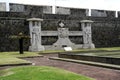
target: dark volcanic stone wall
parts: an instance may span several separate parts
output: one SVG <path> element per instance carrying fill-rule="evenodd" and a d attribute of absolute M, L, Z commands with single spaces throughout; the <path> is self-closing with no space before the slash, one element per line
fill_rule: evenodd
<path fill-rule="evenodd" d="M 48 30 L 53 31 L 57 31 L 58 26 L 58 22 L 61 21 L 59 19 L 55 20 L 57 19 L 47 19 L 43 21 L 42 24 L 42 30 Z M 69 28 L 70 31 L 80 31 L 80 20 L 61 20 L 64 22 L 65 26 L 65 27 Z"/>
<path fill-rule="evenodd" d="M 42 17 L 41 13 L 42 14 L 44 13 L 47 14 L 51 14 L 52 12 L 52 6 L 44 6 L 30 5 L 26 5 L 20 4 L 10 3 L 10 12 L 24 12 L 24 16 L 25 15 L 28 17 Z"/>
<path fill-rule="evenodd" d="M 120 11 L 118 11 L 118 18 L 120 18 Z"/>
<path fill-rule="evenodd" d="M 11 3 L 9 4 L 10 6 L 10 11 L 13 12 L 24 12 L 25 10 L 24 5 L 22 4 L 17 4 Z"/>
<path fill-rule="evenodd" d="M 102 10 L 100 10 L 92 9 L 91 12 L 91 16 L 96 17 L 105 17 L 114 18 L 115 16 L 115 11 Z"/>
<path fill-rule="evenodd" d="M 42 45 L 52 45 L 58 40 L 58 36 L 42 36 Z"/>
<path fill-rule="evenodd" d="M 56 9 L 56 14 L 60 14 L 69 15 L 73 17 L 84 17 L 88 15 L 88 9 L 84 9 L 80 8 L 82 9 L 78 8 L 80 9 L 74 8 L 66 8 L 68 7 L 64 8 L 66 7 L 61 7 L 57 6 Z"/>
<path fill-rule="evenodd" d="M 28 31 L 29 27 L 28 29 L 28 26 L 25 26 L 29 24 L 27 23 L 26 23 L 25 19 L 21 19 L 13 18 L 15 19 L 4 18 L 0 18 L 0 51 L 14 51 L 18 50 L 19 44 L 18 43 L 18 39 L 11 39 L 10 36 L 12 35 L 16 35 L 21 32 L 27 35 L 28 35 L 29 32 Z M 30 40 L 24 40 L 24 50 L 27 50 L 28 49 L 29 41 Z"/>
<path fill-rule="evenodd" d="M 120 46 L 120 42 L 119 38 L 120 32 L 119 33 L 120 29 L 120 25 L 119 20 L 118 22 L 115 18 L 115 20 L 105 21 L 106 22 L 102 21 L 95 21 L 93 24 L 92 28 L 93 42 L 95 43 L 96 47 L 109 47 Z"/>
<path fill-rule="evenodd" d="M 71 15 L 75 17 L 84 17 L 88 15 L 88 9 L 77 9 L 71 8 L 70 11 L 71 11 Z"/>
<path fill-rule="evenodd" d="M 109 47 L 120 46 L 120 19 L 118 18 L 114 18 L 114 12 L 108 13 L 106 11 L 107 17 L 94 16 L 88 17 L 86 15 L 86 10 L 88 9 L 71 9 L 71 7 L 68 11 L 70 10 L 70 14 L 52 14 L 48 13 L 52 10 L 47 10 L 52 8 L 48 6 L 41 7 L 43 6 L 21 5 L 23 4 L 16 5 L 10 4 L 11 5 L 10 10 L 10 12 L 0 12 L 0 51 L 14 51 L 18 50 L 18 39 L 12 39 L 8 37 L 12 35 L 16 35 L 20 32 L 22 32 L 26 35 L 29 35 L 29 30 L 28 21 L 27 23 L 26 19 L 33 17 L 41 18 L 45 20 L 42 23 L 42 30 L 52 30 L 56 31 L 58 26 L 58 22 L 61 20 L 65 23 L 65 27 L 68 27 L 70 31 L 80 31 L 80 20 L 86 19 L 93 20 L 94 22 L 92 25 L 92 33 L 93 37 L 92 37 L 96 47 Z M 55 36 L 53 36 L 49 37 L 45 36 L 43 37 L 42 38 L 42 44 L 45 45 L 50 45 L 54 43 L 57 39 L 59 37 Z M 70 36 L 70 40 L 75 43 L 78 44 L 82 44 L 82 37 L 80 36 L 74 36 L 76 37 Z M 24 43 L 24 50 L 28 50 L 29 44 L 29 40 L 25 40 Z M 16 9 L 14 6 L 17 6 Z M 79 38 L 79 42 L 77 41 Z M 112 15 L 111 16 L 111 17 L 108 16 Z M 21 7 L 22 6 L 22 9 Z"/>

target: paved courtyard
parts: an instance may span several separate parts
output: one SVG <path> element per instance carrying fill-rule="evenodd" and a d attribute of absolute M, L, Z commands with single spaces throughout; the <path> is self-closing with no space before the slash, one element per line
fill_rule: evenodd
<path fill-rule="evenodd" d="M 49 60 L 49 57 L 55 57 L 58 55 L 56 54 L 46 54 L 48 55 L 44 55 L 44 57 L 39 57 L 41 58 L 37 57 L 39 58 L 27 58 L 25 59 L 32 62 L 36 64 L 34 65 L 43 66 L 49 66 L 61 68 L 67 70 L 80 74 L 88 76 L 94 78 L 98 80 L 120 80 L 120 70 L 116 70 L 104 68 L 92 66 L 81 64 L 69 62 L 54 60 Z"/>
<path fill-rule="evenodd" d="M 32 62 L 35 63 L 36 66 L 49 66 L 56 67 L 70 71 L 80 74 L 88 76 L 96 79 L 97 80 L 120 80 L 120 70 L 117 70 L 105 68 L 93 66 L 81 64 L 70 62 L 61 61 L 55 60 L 49 60 L 49 57 L 55 57 L 58 55 L 56 54 L 45 54 L 44 57 L 29 58 L 26 58 L 24 59 Z M 0 67 L 0 69 L 9 68 L 7 67 Z"/>

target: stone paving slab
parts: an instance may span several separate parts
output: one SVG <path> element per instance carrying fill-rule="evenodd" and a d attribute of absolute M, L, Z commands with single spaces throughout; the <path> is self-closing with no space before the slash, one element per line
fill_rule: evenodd
<path fill-rule="evenodd" d="M 48 66 L 60 68 L 66 70 L 71 71 L 75 73 L 83 75 L 94 78 L 97 80 L 120 80 L 120 70 L 118 70 L 106 68 L 95 66 L 87 65 L 79 63 L 69 62 L 57 60 L 52 60 L 48 58 L 52 57 L 56 57 L 59 55 L 55 54 L 44 54 L 44 57 L 27 58 L 25 58 L 25 60 L 30 61 L 32 64 L 33 62 L 35 66 Z M 12 67 L 14 66 L 7 66 L 5 67 L 0 67 L 0 70 Z"/>

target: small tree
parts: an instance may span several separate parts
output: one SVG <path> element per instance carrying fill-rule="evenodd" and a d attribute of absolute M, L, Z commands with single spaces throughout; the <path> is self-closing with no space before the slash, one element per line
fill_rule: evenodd
<path fill-rule="evenodd" d="M 23 46 L 23 40 L 26 39 L 30 39 L 30 37 L 25 35 L 21 32 L 17 35 L 14 35 L 10 36 L 10 38 L 15 39 L 19 39 L 19 53 L 22 54 L 24 53 Z"/>

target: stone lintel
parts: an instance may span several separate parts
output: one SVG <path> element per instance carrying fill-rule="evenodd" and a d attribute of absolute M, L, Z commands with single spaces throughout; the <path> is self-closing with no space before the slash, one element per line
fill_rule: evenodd
<path fill-rule="evenodd" d="M 27 19 L 27 21 L 43 21 L 43 19 L 39 18 L 31 18 Z"/>
<path fill-rule="evenodd" d="M 58 46 L 54 45 L 45 45 L 44 48 L 45 46 L 45 50 L 64 50 L 64 47 L 61 45 L 56 45 Z M 66 47 L 71 47 L 73 49 L 82 49 L 83 48 L 83 44 L 78 44 L 74 45 L 69 45 Z"/>
<path fill-rule="evenodd" d="M 41 31 L 41 35 L 44 36 L 58 36 L 58 31 Z M 79 36 L 83 35 L 83 31 L 69 31 L 69 36 Z"/>
<path fill-rule="evenodd" d="M 89 20 L 82 20 L 79 22 L 83 23 L 87 23 L 85 22 L 89 23 L 93 23 L 95 21 Z"/>

